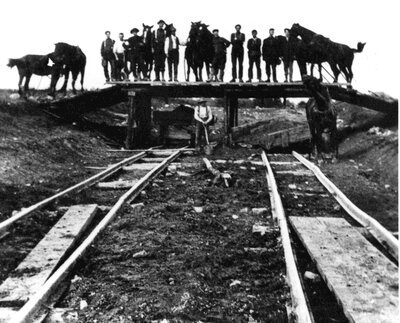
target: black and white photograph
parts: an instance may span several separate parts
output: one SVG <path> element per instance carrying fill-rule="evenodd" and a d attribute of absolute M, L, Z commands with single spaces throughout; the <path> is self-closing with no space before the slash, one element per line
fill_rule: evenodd
<path fill-rule="evenodd" d="M 396 0 L 334 1 L 301 0 L 163 1 L 8 0 L 0 3 L 2 43 L 0 54 L 0 323 L 207 323 L 399 323 L 398 110 L 400 48 L 398 6 Z"/>

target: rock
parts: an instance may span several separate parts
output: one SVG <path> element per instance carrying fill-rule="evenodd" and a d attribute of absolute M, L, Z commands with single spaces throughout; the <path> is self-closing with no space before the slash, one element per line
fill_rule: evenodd
<path fill-rule="evenodd" d="M 390 187 L 390 185 L 386 184 L 384 185 L 385 189 L 389 189 Z"/>
<path fill-rule="evenodd" d="M 183 177 L 188 177 L 192 175 L 186 172 L 181 171 L 177 171 L 177 175 Z"/>
<path fill-rule="evenodd" d="M 20 95 L 18 93 L 14 93 L 12 94 L 8 97 L 12 100 L 16 100 L 20 98 Z"/>
<path fill-rule="evenodd" d="M 288 185 L 289 189 L 295 189 L 298 187 L 294 184 L 290 184 Z"/>
<path fill-rule="evenodd" d="M 144 191 L 141 191 L 140 196 L 143 198 L 147 198 L 147 194 L 146 191 L 142 190 Z"/>
<path fill-rule="evenodd" d="M 136 253 L 132 255 L 132 258 L 141 258 L 146 256 L 149 254 L 144 250 L 141 251 Z"/>
<path fill-rule="evenodd" d="M 252 213 L 255 215 L 261 215 L 267 213 L 268 209 L 266 208 L 252 208 Z"/>
<path fill-rule="evenodd" d="M 239 216 L 235 214 L 234 215 L 233 213 L 232 218 L 236 220 L 237 218 L 238 220 Z"/>
<path fill-rule="evenodd" d="M 85 309 L 88 305 L 88 303 L 84 300 L 80 300 L 80 310 L 81 310 Z"/>
<path fill-rule="evenodd" d="M 320 282 L 321 280 L 320 276 L 319 275 L 314 273 L 310 271 L 306 271 L 304 274 L 304 279 L 309 280 L 313 282 Z"/>
<path fill-rule="evenodd" d="M 252 228 L 252 232 L 255 233 L 260 233 L 262 237 L 268 230 L 268 228 L 269 227 L 265 226 L 258 224 L 254 224 Z"/>
<path fill-rule="evenodd" d="M 239 280 L 235 280 L 228 286 L 232 287 L 238 285 L 242 284 L 241 283 Z"/>
<path fill-rule="evenodd" d="M 203 207 L 194 206 L 193 208 L 196 213 L 202 213 L 203 211 Z"/>
<path fill-rule="evenodd" d="M 239 209 L 241 210 L 238 212 L 243 213 L 248 213 L 249 212 L 249 208 L 246 207 L 246 208 Z"/>

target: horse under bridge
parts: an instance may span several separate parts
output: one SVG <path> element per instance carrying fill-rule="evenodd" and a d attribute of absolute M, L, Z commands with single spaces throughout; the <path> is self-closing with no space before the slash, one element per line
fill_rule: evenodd
<path fill-rule="evenodd" d="M 128 100 L 129 105 L 126 144 L 126 148 L 130 149 L 149 135 L 151 127 L 151 99 L 156 97 L 181 98 L 223 98 L 225 109 L 225 122 L 224 126 L 226 142 L 230 143 L 232 136 L 232 130 L 239 125 L 238 114 L 238 98 L 309 98 L 310 94 L 301 82 L 285 83 L 234 83 L 178 82 L 174 83 L 154 82 L 111 82 L 113 87 L 94 92 L 87 92 L 81 95 L 68 99 L 63 99 L 51 102 L 51 106 L 64 114 L 73 109 L 75 114 L 79 112 L 83 113 L 89 110 L 104 108 L 113 104 Z M 383 96 L 362 93 L 339 84 L 333 84 L 323 83 L 328 88 L 332 99 L 345 102 L 389 114 L 398 115 L 398 100 Z"/>

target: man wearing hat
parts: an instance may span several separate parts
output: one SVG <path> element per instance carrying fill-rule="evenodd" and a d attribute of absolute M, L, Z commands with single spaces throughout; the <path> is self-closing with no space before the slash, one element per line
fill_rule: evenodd
<path fill-rule="evenodd" d="M 169 82 L 173 81 L 172 80 L 172 66 L 173 68 L 173 79 L 176 83 L 178 80 L 177 75 L 178 71 L 179 57 L 179 47 L 180 43 L 179 39 L 176 35 L 176 28 L 172 26 L 171 31 L 171 35 L 166 39 L 165 44 L 165 52 L 167 56 L 168 70 L 169 78 Z"/>
<path fill-rule="evenodd" d="M 257 37 L 257 30 L 253 30 L 252 32 L 252 36 L 253 37 L 248 40 L 247 45 L 249 61 L 248 78 L 249 78 L 247 82 L 251 82 L 253 77 L 253 67 L 254 63 L 256 66 L 257 74 L 257 78 L 260 82 L 261 80 L 261 70 L 260 66 L 261 48 L 261 39 Z"/>
<path fill-rule="evenodd" d="M 166 32 L 164 28 L 165 23 L 162 19 L 158 21 L 159 28 L 153 32 L 153 44 L 152 48 L 154 53 L 154 62 L 155 66 L 154 68 L 156 76 L 155 81 L 160 81 L 160 73 L 161 71 L 162 81 L 165 81 L 164 75 L 165 71 L 165 61 L 166 57 L 165 50 Z"/>
<path fill-rule="evenodd" d="M 132 36 L 127 41 L 129 45 L 129 49 L 128 50 L 130 55 L 131 61 L 131 70 L 133 74 L 135 81 L 142 79 L 146 80 L 147 72 L 146 67 L 144 63 L 143 56 L 143 51 L 144 45 L 142 37 L 138 36 L 139 29 L 133 28 L 131 31 Z M 142 78 L 140 74 L 140 73 L 142 73 Z"/>
<path fill-rule="evenodd" d="M 288 82 L 288 75 L 289 77 L 289 81 L 293 83 L 293 62 L 295 57 L 294 52 L 294 50 L 290 33 L 290 29 L 286 28 L 284 29 L 285 35 L 285 41 L 283 45 L 283 61 L 285 78 L 285 82 Z"/>
<path fill-rule="evenodd" d="M 200 143 L 203 135 L 206 130 L 208 134 L 208 126 L 212 124 L 214 119 L 211 109 L 206 103 L 207 103 L 206 99 L 198 102 L 198 106 L 195 107 L 194 114 L 194 118 L 196 122 L 195 145 L 196 149 L 200 149 Z"/>
<path fill-rule="evenodd" d="M 238 24 L 235 26 L 236 32 L 231 34 L 231 39 L 232 49 L 231 53 L 232 71 L 232 78 L 231 82 L 235 82 L 237 77 L 236 61 L 237 63 L 238 61 L 239 71 L 239 82 L 243 82 L 243 64 L 244 50 L 243 45 L 245 41 L 245 36 L 241 31 L 241 26 L 242 25 Z"/>
<path fill-rule="evenodd" d="M 111 77 L 112 81 L 115 81 L 115 56 L 113 50 L 113 48 L 115 41 L 110 38 L 110 31 L 105 31 L 106 39 L 102 42 L 101 47 L 102 65 L 104 70 L 104 74 L 106 79 L 106 83 L 110 81 L 110 78 L 108 68 L 108 64 L 110 64 L 111 70 Z"/>
<path fill-rule="evenodd" d="M 226 61 L 226 48 L 230 46 L 230 42 L 224 38 L 219 36 L 219 30 L 214 28 L 213 32 L 214 36 L 213 41 L 214 52 L 214 56 L 212 61 L 212 65 L 210 77 L 207 81 L 209 82 L 214 81 L 218 81 L 223 82 L 224 72 Z M 218 74 L 219 71 L 219 76 Z"/>
<path fill-rule="evenodd" d="M 272 69 L 273 81 L 277 83 L 276 70 L 276 66 L 281 63 L 280 62 L 278 50 L 278 45 L 277 40 L 274 36 L 274 28 L 270 28 L 269 31 L 269 37 L 265 39 L 264 38 L 262 50 L 263 59 L 265 62 L 266 66 L 267 82 L 270 82 L 271 73 L 271 69 Z"/>

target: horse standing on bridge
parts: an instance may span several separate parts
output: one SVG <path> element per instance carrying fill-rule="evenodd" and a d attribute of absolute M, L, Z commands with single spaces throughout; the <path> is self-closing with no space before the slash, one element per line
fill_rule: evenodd
<path fill-rule="evenodd" d="M 305 86 L 310 92 L 313 97 L 306 104 L 306 114 L 311 134 L 311 147 L 309 157 L 314 153 L 316 162 L 319 163 L 319 153 L 325 153 L 333 157 L 332 162 L 336 161 L 338 157 L 338 148 L 337 117 L 337 113 L 327 88 L 321 84 L 321 81 L 311 76 L 305 75 L 303 78 L 303 82 Z"/>
<path fill-rule="evenodd" d="M 22 57 L 17 59 L 9 59 L 7 66 L 11 68 L 17 66 L 18 71 L 19 75 L 18 92 L 21 95 L 29 90 L 29 83 L 32 75 L 47 76 L 52 73 L 52 66 L 48 66 L 49 59 L 48 55 L 26 55 Z M 25 83 L 22 88 L 22 82 L 25 77 Z"/>
<path fill-rule="evenodd" d="M 310 30 L 296 23 L 292 25 L 291 32 L 296 36 L 300 36 L 305 43 L 309 45 L 315 52 L 320 54 L 329 64 L 334 75 L 334 82 L 337 83 L 340 72 L 344 74 L 347 83 L 351 83 L 353 78 L 352 65 L 354 58 L 354 53 L 361 53 L 366 43 L 358 42 L 357 49 L 353 49 L 346 45 L 334 42 L 329 39 Z"/>
<path fill-rule="evenodd" d="M 143 58 L 147 73 L 144 77 L 150 80 L 151 73 L 153 68 L 154 54 L 152 49 L 153 39 L 153 35 L 152 31 L 153 25 L 152 26 L 146 25 L 143 22 L 143 36 L 142 34 L 144 46 L 143 49 Z"/>
<path fill-rule="evenodd" d="M 190 67 L 193 71 L 195 76 L 196 82 L 198 81 L 203 82 L 202 71 L 205 64 L 207 76 L 208 79 L 210 75 L 210 69 L 211 63 L 213 59 L 214 54 L 213 39 L 213 35 L 208 29 L 208 25 L 200 22 L 192 23 L 191 29 L 189 33 L 189 42 L 187 43 L 187 47 L 185 51 L 185 58 L 187 62 L 188 68 L 186 80 L 189 80 Z"/>
<path fill-rule="evenodd" d="M 54 63 L 52 73 L 51 80 L 50 91 L 49 95 L 54 97 L 57 82 L 61 74 L 64 74 L 65 80 L 63 85 L 60 91 L 66 93 L 66 90 L 69 77 L 69 71 L 72 75 L 72 85 L 73 93 L 76 94 L 75 83 L 80 72 L 82 78 L 80 79 L 81 87 L 81 91 L 84 91 L 83 86 L 86 62 L 86 56 L 78 46 L 73 46 L 66 43 L 59 42 L 55 44 L 55 48 L 54 52 L 48 55 Z"/>

